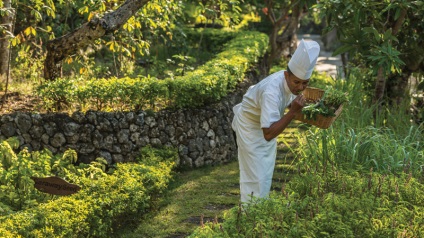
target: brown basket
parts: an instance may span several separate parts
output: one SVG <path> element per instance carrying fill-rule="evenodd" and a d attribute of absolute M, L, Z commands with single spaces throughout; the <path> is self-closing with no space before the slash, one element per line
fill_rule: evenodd
<path fill-rule="evenodd" d="M 331 117 L 326 117 L 319 114 L 317 115 L 316 120 L 309 119 L 305 119 L 305 118 L 304 114 L 300 112 L 296 114 L 295 118 L 294 119 L 308 124 L 316 126 L 322 129 L 326 129 L 331 126 L 331 125 L 337 118 L 340 114 L 343 108 L 343 104 L 339 106 L 339 107 L 335 112 L 335 116 Z M 306 100 L 310 100 L 317 101 L 323 96 L 324 92 L 325 91 L 317 88 L 307 87 L 303 92 L 303 94 Z"/>

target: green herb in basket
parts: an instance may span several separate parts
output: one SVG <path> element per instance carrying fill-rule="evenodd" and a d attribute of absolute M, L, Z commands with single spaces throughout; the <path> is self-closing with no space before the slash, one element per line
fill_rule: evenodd
<path fill-rule="evenodd" d="M 336 111 L 340 105 L 348 101 L 348 94 L 331 87 L 327 87 L 323 94 L 322 98 L 317 101 L 313 102 L 309 102 L 302 110 L 302 114 L 304 114 L 304 119 L 309 119 L 316 120 L 317 115 L 320 114 L 326 117 L 330 117 L 335 116 Z"/>

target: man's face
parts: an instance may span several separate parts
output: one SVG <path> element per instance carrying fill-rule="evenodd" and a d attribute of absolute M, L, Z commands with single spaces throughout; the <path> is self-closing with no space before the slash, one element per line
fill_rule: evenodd
<path fill-rule="evenodd" d="M 285 77 L 289 88 L 291 92 L 295 95 L 297 95 L 301 94 L 302 91 L 305 90 L 308 85 L 309 81 L 309 79 L 307 80 L 300 79 L 293 74 L 289 74 L 286 70 L 285 75 Z"/>

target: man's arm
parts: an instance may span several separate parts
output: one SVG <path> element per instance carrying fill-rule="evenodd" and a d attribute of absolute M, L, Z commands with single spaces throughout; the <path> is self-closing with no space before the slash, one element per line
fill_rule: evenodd
<path fill-rule="evenodd" d="M 303 95 L 298 95 L 292 102 L 289 111 L 279 120 L 275 122 L 268 128 L 261 128 L 263 129 L 263 133 L 265 140 L 269 141 L 273 139 L 283 132 L 285 129 L 294 118 L 297 112 L 298 112 L 303 108 L 305 100 L 304 99 Z"/>

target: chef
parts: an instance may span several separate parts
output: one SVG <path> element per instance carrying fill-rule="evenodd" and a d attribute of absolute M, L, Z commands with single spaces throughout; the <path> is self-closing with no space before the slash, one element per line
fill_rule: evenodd
<path fill-rule="evenodd" d="M 241 202 L 245 203 L 251 201 L 252 196 L 262 198 L 268 196 L 270 191 L 275 163 L 277 148 L 277 144 L 276 137 L 285 130 L 285 129 L 294 118 L 296 113 L 302 110 L 305 100 L 301 93 L 307 86 L 318 57 L 320 49 L 319 44 L 314 41 L 306 41 L 302 39 L 288 64 L 287 70 L 282 70 L 270 75 L 248 89 L 243 97 L 242 102 L 233 107 L 234 115 L 232 123 L 232 127 L 236 134 L 238 149 L 238 156 L 240 172 L 240 186 Z M 288 106 L 290 108 L 285 115 L 284 112 Z"/>

